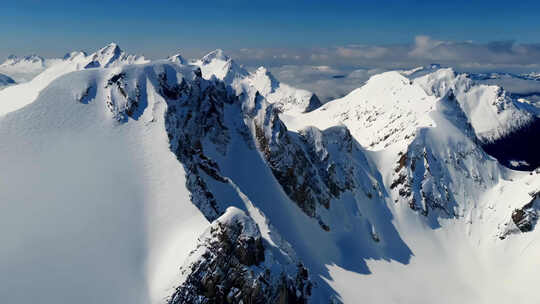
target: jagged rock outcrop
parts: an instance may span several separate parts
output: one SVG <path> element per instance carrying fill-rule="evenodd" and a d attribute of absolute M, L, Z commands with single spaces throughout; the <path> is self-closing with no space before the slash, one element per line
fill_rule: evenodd
<path fill-rule="evenodd" d="M 225 125 L 224 108 L 225 104 L 231 104 L 237 101 L 236 97 L 229 94 L 223 83 L 218 81 L 207 81 L 201 78 L 200 70 L 194 70 L 194 81 L 188 82 L 183 80 L 179 83 L 169 80 L 166 73 L 159 76 L 161 94 L 165 97 L 168 103 L 168 109 L 165 117 L 165 121 L 170 143 L 171 149 L 182 163 L 188 173 L 186 184 L 191 193 L 193 203 L 198 206 L 209 220 L 213 220 L 220 216 L 223 211 L 216 200 L 213 193 L 209 189 L 202 173 L 218 182 L 227 183 L 226 179 L 220 174 L 218 164 L 205 155 L 203 142 L 208 141 L 216 150 L 225 156 L 231 130 Z"/>
<path fill-rule="evenodd" d="M 540 213 L 540 191 L 536 192 L 530 193 L 531 197 L 532 197 L 530 201 L 521 208 L 514 210 L 511 215 L 511 220 L 504 224 L 506 226 L 498 238 L 505 239 L 508 235 L 529 232 L 535 229 Z"/>
<path fill-rule="evenodd" d="M 127 82 L 125 72 L 112 75 L 108 80 L 105 87 L 108 91 L 106 104 L 115 119 L 119 121 L 126 121 L 128 117 L 136 118 L 136 114 L 141 98 L 141 87 L 143 84 L 136 80 L 135 82 Z"/>
<path fill-rule="evenodd" d="M 257 94 L 256 99 L 261 109 L 254 121 L 255 134 L 258 144 L 259 149 L 266 160 L 274 175 L 283 188 L 286 194 L 307 214 L 312 217 L 316 217 L 316 210 L 319 205 L 329 208 L 330 204 L 330 197 L 322 188 L 323 186 L 317 176 L 317 172 L 310 162 L 308 157 L 297 139 L 287 129 L 283 123 L 279 118 L 278 113 L 273 106 L 262 102 L 262 98 Z"/>
<path fill-rule="evenodd" d="M 374 175 L 365 156 L 347 128 L 343 126 L 338 126 L 322 131 L 314 127 L 309 127 L 301 130 L 297 133 L 289 131 L 279 117 L 279 110 L 275 109 L 275 104 L 268 104 L 263 97 L 256 94 L 254 108 L 258 109 L 253 120 L 253 124 L 258 147 L 277 180 L 281 185 L 285 193 L 310 217 L 316 218 L 322 228 L 328 232 L 331 228 L 318 210 L 319 208 L 330 209 L 332 200 L 338 200 L 344 192 L 360 191 L 362 197 L 370 199 L 375 195 L 382 196 L 381 187 L 375 180 Z"/>
<path fill-rule="evenodd" d="M 258 304 L 269 303 L 294 303 L 301 304 L 306 303 L 311 293 L 312 286 L 307 269 L 299 264 L 295 275 L 287 274 L 279 263 L 266 253 L 266 249 L 257 224 L 241 210 L 231 207 L 222 216 L 215 220 L 200 238 L 196 249 L 191 253 L 187 263 L 182 268 L 185 280 L 168 300 L 168 304 L 176 304 L 191 303 L 195 304 L 210 303 L 225 303 L 229 304 L 248 303 Z"/>

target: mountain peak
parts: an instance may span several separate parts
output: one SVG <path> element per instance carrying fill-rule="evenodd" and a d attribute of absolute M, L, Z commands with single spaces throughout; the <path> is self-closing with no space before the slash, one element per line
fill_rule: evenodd
<path fill-rule="evenodd" d="M 63 58 L 65 60 L 72 60 L 80 56 L 81 57 L 85 57 L 88 55 L 83 51 L 74 51 L 72 52 L 66 53 Z"/>
<path fill-rule="evenodd" d="M 260 68 L 259 66 L 255 72 L 255 74 L 262 75 L 272 76 L 271 75 L 271 74 L 267 69 L 266 67 L 262 66 L 260 66 Z"/>
<path fill-rule="evenodd" d="M 102 54 L 113 54 L 118 55 L 122 53 L 123 52 L 119 46 L 119 45 L 113 42 L 100 49 L 97 53 Z"/>
<path fill-rule="evenodd" d="M 178 54 L 173 55 L 168 58 L 168 60 L 174 62 L 174 63 L 183 64 L 187 61 L 182 57 L 180 53 L 176 53 Z"/>
<path fill-rule="evenodd" d="M 44 65 L 44 63 L 45 59 L 42 57 L 35 54 L 25 56 L 21 58 L 15 55 L 9 55 L 7 59 L 2 65 L 12 65 L 24 63 L 25 64 L 33 64 Z"/>
<path fill-rule="evenodd" d="M 207 64 L 214 60 L 217 60 L 226 61 L 230 60 L 230 57 L 226 55 L 222 49 L 217 49 L 213 51 L 204 56 L 201 60 L 204 64 Z"/>
<path fill-rule="evenodd" d="M 96 52 L 91 55 L 90 54 L 91 60 L 85 67 L 86 68 L 102 67 L 106 68 L 113 65 L 124 64 L 128 64 L 147 63 L 148 61 L 143 56 L 131 55 L 125 53 L 117 44 L 113 42 L 104 47 L 100 49 Z"/>

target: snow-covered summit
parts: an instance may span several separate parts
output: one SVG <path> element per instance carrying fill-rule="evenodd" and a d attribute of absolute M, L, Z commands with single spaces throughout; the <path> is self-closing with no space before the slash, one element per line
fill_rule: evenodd
<path fill-rule="evenodd" d="M 467 74 L 458 74 L 448 67 L 447 69 L 440 69 L 427 75 L 414 79 L 414 83 L 424 88 L 427 94 L 433 95 L 438 98 L 450 95 L 460 103 L 462 109 L 472 125 L 479 139 L 486 142 L 491 142 L 508 135 L 532 122 L 535 114 L 520 106 L 520 104 L 509 96 L 500 86 L 476 84 L 469 78 Z"/>
<path fill-rule="evenodd" d="M 364 148 L 375 150 L 383 149 L 393 144 L 410 138 L 418 127 L 428 126 L 433 124 L 431 117 L 427 114 L 434 109 L 435 98 L 427 95 L 421 87 L 412 85 L 408 78 L 395 71 L 391 71 L 372 76 L 365 85 L 353 91 L 344 97 L 327 103 L 318 109 L 307 114 L 286 119 L 289 126 L 295 129 L 297 124 L 302 125 L 314 125 L 324 129 L 337 124 L 344 124 Z"/>
<path fill-rule="evenodd" d="M 465 74 L 460 74 L 449 68 L 431 70 L 428 74 L 415 78 L 396 71 L 387 72 L 372 76 L 364 85 L 340 99 L 329 102 L 318 110 L 301 118 L 291 118 L 291 126 L 297 120 L 312 123 L 321 127 L 329 126 L 338 122 L 346 124 L 362 145 L 370 149 L 379 150 L 405 139 L 410 139 L 418 127 L 433 126 L 432 112 L 437 111 L 437 104 L 442 99 L 448 98 L 457 101 L 467 120 L 471 124 L 478 139 L 487 142 L 497 140 L 530 123 L 535 114 L 510 97 L 501 87 L 477 84 Z"/>
<path fill-rule="evenodd" d="M 282 113 L 289 115 L 293 115 L 296 113 L 308 112 L 317 108 L 322 104 L 315 94 L 306 90 L 295 88 L 280 82 L 264 67 L 260 67 L 246 78 L 246 83 L 247 83 L 254 88 L 271 103 L 275 105 L 275 108 Z"/>
<path fill-rule="evenodd" d="M 148 63 L 149 61 L 143 56 L 127 54 L 115 43 L 110 43 L 110 44 L 102 48 L 89 56 L 90 62 L 84 66 L 87 68 L 91 68 L 100 67 L 107 68 L 112 66 L 116 66 L 126 64 L 137 64 Z"/>
<path fill-rule="evenodd" d="M 253 99 L 257 93 L 265 97 L 269 103 L 273 103 L 280 112 L 285 113 L 299 113 L 313 110 L 322 104 L 316 95 L 308 91 L 291 87 L 291 86 L 281 83 L 264 67 L 260 67 L 253 72 L 249 72 L 240 66 L 220 49 L 218 49 L 206 55 L 193 63 L 201 68 L 202 76 L 206 79 L 216 78 L 223 81 L 230 86 L 237 95 L 244 95 L 249 97 L 249 99 Z"/>
<path fill-rule="evenodd" d="M 231 59 L 230 57 L 226 55 L 224 51 L 221 49 L 217 49 L 213 51 L 202 57 L 201 60 L 203 64 L 208 64 L 215 60 L 222 61 L 227 61 Z"/>
<path fill-rule="evenodd" d="M 228 84 L 232 84 L 248 75 L 247 71 L 235 62 L 235 61 L 225 54 L 223 50 L 218 49 L 211 52 L 204 56 L 200 59 L 193 62 L 193 64 L 199 66 L 201 69 L 202 75 L 205 79 L 209 79 L 213 76 L 220 80 L 221 80 Z"/>
<path fill-rule="evenodd" d="M 19 108 L 33 101 L 39 95 L 40 91 L 46 87 L 57 78 L 71 72 L 80 70 L 98 68 L 109 68 L 118 67 L 126 65 L 143 64 L 150 61 L 141 56 L 126 54 L 116 43 L 112 43 L 89 55 L 81 51 L 77 52 L 72 52 L 63 59 L 45 59 L 45 66 L 40 66 L 36 70 L 35 66 L 22 66 L 17 64 L 6 67 L 10 73 L 5 73 L 8 75 L 22 75 L 24 81 L 20 82 L 13 78 L 21 84 L 4 89 L 0 94 L 0 99 L 5 99 L 4 107 L 0 108 L 0 115 Z M 0 72 L 5 70 L 0 66 Z"/>
<path fill-rule="evenodd" d="M 168 58 L 169 61 L 179 64 L 186 64 L 187 62 L 184 58 L 180 53 L 176 53 L 178 54 L 173 55 Z"/>

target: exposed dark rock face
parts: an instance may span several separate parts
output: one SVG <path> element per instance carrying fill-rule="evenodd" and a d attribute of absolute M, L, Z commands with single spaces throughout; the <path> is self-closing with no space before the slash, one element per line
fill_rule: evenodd
<path fill-rule="evenodd" d="M 358 174 L 365 174 L 364 170 L 368 163 L 346 127 L 336 127 L 321 131 L 315 128 L 308 128 L 297 133 L 288 131 L 286 127 L 278 117 L 278 113 L 272 105 L 262 104 L 256 107 L 260 109 L 254 120 L 255 137 L 258 143 L 258 147 L 284 191 L 308 216 L 316 218 L 323 229 L 327 231 L 331 229 L 319 215 L 316 209 L 321 206 L 327 209 L 331 207 L 331 201 L 340 197 L 343 192 L 352 191 L 357 188 L 354 180 L 363 180 L 358 178 Z M 373 196 L 371 187 L 377 188 L 377 186 L 370 185 L 363 188 L 367 197 Z"/>
<path fill-rule="evenodd" d="M 308 215 L 312 217 L 316 217 L 316 209 L 319 204 L 328 208 L 330 203 L 330 198 L 323 192 L 321 183 L 317 178 L 317 173 L 297 139 L 293 138 L 293 134 L 289 132 L 278 116 L 278 112 L 274 109 L 273 105 L 268 105 L 265 109 L 260 120 L 255 119 L 255 134 L 259 148 L 276 178 L 283 188 L 286 194 Z"/>
<path fill-rule="evenodd" d="M 265 247 L 258 228 L 255 222 L 243 212 L 235 208 L 229 208 L 222 217 L 218 218 L 200 238 L 198 247 L 191 255 L 191 259 L 182 269 L 186 279 L 183 284 L 179 286 L 169 300 L 168 304 L 198 303 L 261 303 L 306 303 L 312 288 L 307 269 L 298 264 L 295 276 L 288 275 L 276 261 L 266 259 L 265 254 Z"/>
<path fill-rule="evenodd" d="M 518 227 L 521 232 L 527 232 L 532 231 L 535 226 L 538 219 L 538 211 L 540 208 L 539 202 L 540 196 L 540 192 L 532 193 L 532 198 L 530 202 L 525 205 L 520 209 L 514 210 L 511 217 L 514 224 Z"/>
<path fill-rule="evenodd" d="M 95 85 L 90 85 L 92 86 L 88 86 L 84 91 L 83 90 L 80 94 L 77 98 L 77 99 L 80 103 L 87 104 L 93 99 L 95 98 L 96 90 Z"/>
<path fill-rule="evenodd" d="M 511 217 L 512 225 L 509 223 L 505 224 L 507 228 L 500 234 L 499 238 L 504 239 L 510 234 L 529 232 L 533 230 L 537 224 L 540 213 L 540 191 L 531 193 L 532 198 L 531 201 L 524 205 L 522 208 L 516 209 L 512 212 Z"/>
<path fill-rule="evenodd" d="M 216 150 L 225 155 L 230 137 L 229 130 L 224 123 L 224 106 L 235 102 L 236 98 L 228 93 L 224 85 L 218 82 L 209 84 L 195 73 L 195 80 L 188 84 L 184 80 L 179 84 L 168 85 L 166 74 L 158 75 L 161 94 L 167 99 L 168 109 L 165 115 L 165 123 L 171 145 L 171 149 L 184 166 L 186 170 L 186 184 L 191 193 L 192 201 L 203 213 L 210 220 L 214 220 L 223 213 L 201 174 L 202 172 L 219 182 L 227 182 L 225 177 L 221 175 L 219 167 L 216 162 L 205 155 L 202 142 L 207 140 L 215 146 Z"/>
<path fill-rule="evenodd" d="M 267 257 L 267 248 L 255 222 L 241 211 L 235 208 L 225 209 L 230 202 L 218 201 L 212 190 L 216 182 L 232 186 L 228 177 L 223 174 L 218 165 L 209 155 L 227 155 L 232 137 L 244 138 L 247 149 L 255 149 L 254 138 L 246 124 L 252 120 L 247 114 L 242 121 L 242 109 L 239 97 L 235 95 L 219 80 L 203 80 L 199 70 L 195 70 L 191 81 L 173 79 L 166 72 L 156 76 L 159 83 L 159 93 L 166 101 L 168 106 L 165 115 L 165 124 L 169 139 L 171 150 L 183 165 L 186 172 L 186 186 L 190 192 L 192 201 L 212 224 L 208 231 L 201 237 L 199 244 L 182 269 L 185 279 L 169 300 L 170 304 L 185 303 L 306 303 L 312 289 L 305 266 L 300 265 L 282 265 L 271 256 Z M 231 117 L 230 113 L 236 113 L 238 117 Z"/>
<path fill-rule="evenodd" d="M 130 87 L 126 81 L 126 73 L 122 72 L 114 75 L 107 81 L 105 88 L 109 90 L 106 103 L 107 108 L 113 113 L 114 118 L 119 121 L 127 121 L 128 117 L 137 119 L 136 113 L 139 109 L 141 98 L 141 86 L 137 83 Z"/>
<path fill-rule="evenodd" d="M 313 94 L 310 99 L 307 107 L 305 110 L 305 112 L 310 112 L 322 106 L 322 102 L 320 100 L 317 95 Z"/>

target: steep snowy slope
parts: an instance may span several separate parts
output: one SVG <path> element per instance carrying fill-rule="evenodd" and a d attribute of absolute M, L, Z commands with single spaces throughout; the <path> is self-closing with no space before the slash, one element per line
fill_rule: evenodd
<path fill-rule="evenodd" d="M 515 99 L 501 87 L 492 85 L 475 84 L 467 74 L 456 74 L 450 69 L 441 69 L 433 73 L 414 80 L 429 93 L 439 97 L 450 94 L 458 101 L 473 127 L 477 137 L 486 151 L 495 157 L 506 166 L 521 169 L 530 170 L 540 166 L 540 157 L 538 153 L 540 145 L 534 138 L 540 131 L 540 111 L 534 106 L 519 99 Z"/>
<path fill-rule="evenodd" d="M 166 104 L 152 86 L 152 75 L 157 66 L 131 69 L 131 76 L 140 83 L 142 100 L 136 121 L 119 124 L 107 108 L 110 91 L 105 88 L 115 69 L 95 69 L 68 74 L 54 81 L 42 90 L 35 101 L 18 111 L 9 113 L 0 118 L 1 183 L 0 195 L 3 249 L 0 254 L 1 276 L 0 298 L 12 303 L 32 303 L 38 296 L 41 303 L 126 303 L 141 303 L 156 302 L 172 292 L 178 268 L 187 254 L 195 245 L 195 239 L 208 223 L 190 201 L 189 192 L 185 187 L 185 173 L 169 149 L 163 120 Z M 29 297 L 28 284 L 33 286 Z"/>
<path fill-rule="evenodd" d="M 440 98 L 451 93 L 455 99 L 456 98 L 472 125 L 478 138 L 483 141 L 490 142 L 501 138 L 531 122 L 534 117 L 534 113 L 521 108 L 520 104 L 511 99 L 502 88 L 497 86 L 477 85 L 473 85 L 473 81 L 464 74 L 456 74 L 452 69 L 440 69 L 435 72 L 419 78 L 415 79 L 414 82 L 426 90 L 426 92 Z"/>

